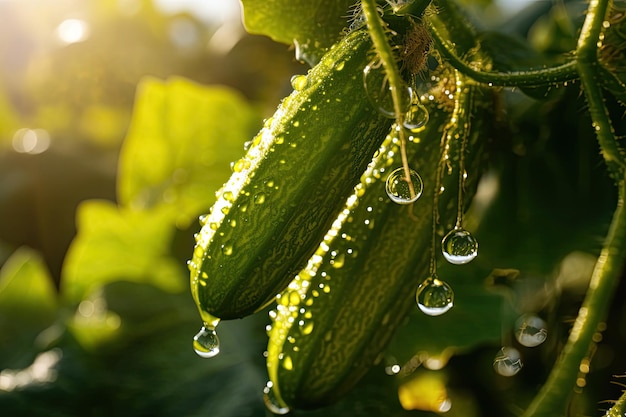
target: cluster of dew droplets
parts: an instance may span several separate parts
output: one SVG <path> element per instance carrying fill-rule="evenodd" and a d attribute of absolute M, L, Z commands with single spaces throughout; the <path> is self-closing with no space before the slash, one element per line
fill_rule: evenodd
<path fill-rule="evenodd" d="M 520 345 L 529 348 L 534 348 L 544 343 L 547 338 L 548 333 L 546 324 L 544 320 L 534 314 L 523 314 L 515 321 L 515 338 Z M 496 372 L 501 375 L 507 377 L 515 375 L 522 369 L 523 365 L 521 354 L 515 347 L 505 346 L 496 354 L 493 365 Z"/>
<path fill-rule="evenodd" d="M 205 321 L 199 332 L 193 337 L 193 349 L 201 358 L 211 358 L 220 353 L 220 342 L 215 329 L 220 319 L 214 318 L 210 321 Z"/>

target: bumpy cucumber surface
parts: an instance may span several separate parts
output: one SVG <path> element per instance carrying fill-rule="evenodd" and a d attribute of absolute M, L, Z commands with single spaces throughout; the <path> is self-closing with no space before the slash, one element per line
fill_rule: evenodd
<path fill-rule="evenodd" d="M 469 100 L 470 94 L 465 94 L 464 112 L 472 112 L 473 119 L 470 132 L 469 114 L 449 113 L 449 106 L 429 107 L 431 118 L 425 129 L 408 148 L 411 166 L 419 170 L 428 186 L 420 199 L 411 206 L 401 206 L 390 202 L 384 191 L 384 174 L 370 176 L 371 185 L 354 195 L 351 205 L 333 239 L 321 246 L 316 255 L 279 298 L 277 309 L 271 313 L 273 320 L 268 347 L 267 367 L 272 386 L 273 400 L 281 407 L 316 408 L 335 401 L 352 388 L 381 356 L 395 330 L 411 308 L 416 308 L 415 291 L 420 282 L 428 276 L 432 231 L 432 213 L 435 181 L 441 159 L 440 151 L 442 133 L 451 138 L 450 146 L 457 146 L 463 134 L 468 134 L 467 170 L 475 181 L 487 121 L 481 116 L 492 107 L 486 93 L 477 100 Z M 445 176 L 442 185 L 447 189 L 439 197 L 440 223 L 451 226 L 455 220 L 458 174 Z M 384 160 L 377 169 L 379 174 L 385 167 Z M 472 197 L 470 183 L 466 195 Z M 449 149 L 449 154 L 454 155 L 454 149 Z"/>
<path fill-rule="evenodd" d="M 359 30 L 351 33 L 334 46 L 308 74 L 293 80 L 294 90 L 282 103 L 255 138 L 245 157 L 235 163 L 233 174 L 218 194 L 218 199 L 210 213 L 201 220 L 203 224 L 190 263 L 192 294 L 203 316 L 232 319 L 249 315 L 273 300 L 277 294 L 284 289 L 313 253 L 389 130 L 392 121 L 383 116 L 369 103 L 364 90 L 362 74 L 372 46 L 367 31 Z"/>

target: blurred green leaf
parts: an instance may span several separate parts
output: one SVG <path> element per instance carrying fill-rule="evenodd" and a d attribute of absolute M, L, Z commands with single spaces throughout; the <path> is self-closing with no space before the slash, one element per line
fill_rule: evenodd
<path fill-rule="evenodd" d="M 388 355 L 392 356 L 399 365 L 405 365 L 416 355 L 421 355 L 425 354 L 429 357 L 438 358 L 445 364 L 450 356 L 455 353 L 464 353 L 482 344 L 500 341 L 502 334 L 503 323 L 507 318 L 508 314 L 503 314 L 508 307 L 502 295 L 488 290 L 485 286 L 478 284 L 459 269 L 442 265 L 438 272 L 439 276 L 445 279 L 451 284 L 455 294 L 454 308 L 445 314 L 433 318 L 423 313 L 416 307 L 409 315 L 406 323 L 398 329 L 388 350 Z M 464 282 L 463 278 L 470 280 Z"/>
<path fill-rule="evenodd" d="M 38 335 L 56 321 L 58 308 L 57 295 L 46 267 L 39 255 L 32 250 L 22 247 L 12 254 L 0 271 L 0 368 L 25 366 L 33 359 L 35 351 L 44 346 L 36 346 L 36 340 Z"/>
<path fill-rule="evenodd" d="M 203 211 L 208 209 L 215 199 L 215 193 L 230 175 L 229 163 L 244 155 L 243 143 L 252 138 L 259 125 L 260 117 L 247 101 L 234 91 L 224 87 L 204 87 L 180 78 L 173 78 L 166 82 L 147 77 L 139 86 L 132 122 L 120 156 L 118 183 L 119 205 L 137 210 L 153 208 L 163 204 L 173 207 L 177 226 L 184 228 Z"/>
<path fill-rule="evenodd" d="M 182 278 L 184 274 L 184 266 L 171 256 L 170 246 L 175 230 L 171 221 L 173 208 L 161 205 L 149 210 L 137 211 L 119 206 L 107 201 L 90 200 L 80 205 L 77 213 L 78 233 L 69 249 L 64 266 L 63 284 L 62 288 L 64 297 L 71 302 L 78 302 L 94 289 L 111 282 L 122 280 L 151 284 L 168 291 L 179 292 L 186 288 L 186 282 Z"/>
<path fill-rule="evenodd" d="M 349 26 L 349 19 L 353 12 L 348 8 L 356 2 L 348 0 L 337 1 L 333 0 L 276 0 L 272 1 L 262 0 L 242 0 L 244 11 L 244 23 L 248 32 L 269 36 L 275 41 L 290 44 L 295 43 L 297 59 L 305 60 L 311 66 L 317 63 L 323 54 L 340 36 L 343 29 Z"/>

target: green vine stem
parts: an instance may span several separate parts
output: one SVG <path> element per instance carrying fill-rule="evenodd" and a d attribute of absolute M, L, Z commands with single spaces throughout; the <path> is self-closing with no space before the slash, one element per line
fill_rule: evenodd
<path fill-rule="evenodd" d="M 512 87 L 528 87 L 547 86 L 576 80 L 578 76 L 576 59 L 556 66 L 536 69 L 531 69 L 508 72 L 495 72 L 478 70 L 461 58 L 467 51 L 457 51 L 456 44 L 446 39 L 451 38 L 444 33 L 459 32 L 457 38 L 466 39 L 475 39 L 475 32 L 461 15 L 453 4 L 447 0 L 438 0 L 433 3 L 441 12 L 428 17 L 428 22 L 430 31 L 437 49 L 443 58 L 447 59 L 453 67 L 463 74 L 478 82 L 491 86 Z"/>
<path fill-rule="evenodd" d="M 385 24 L 382 20 L 378 12 L 377 5 L 375 0 L 361 0 L 363 12 L 367 23 L 368 30 L 378 56 L 382 63 L 390 88 L 394 108 L 396 127 L 398 131 L 400 142 L 401 157 L 406 181 L 410 188 L 411 196 L 415 196 L 415 191 L 411 180 L 410 169 L 406 152 L 406 140 L 403 125 L 405 111 L 402 110 L 402 86 L 405 85 L 400 75 L 393 51 L 388 41 L 385 31 Z"/>
<path fill-rule="evenodd" d="M 609 171 L 617 179 L 619 192 L 618 204 L 603 248 L 594 268 L 588 290 L 567 342 L 558 361 L 553 368 L 546 382 L 522 417 L 537 417 L 561 415 L 565 404 L 575 384 L 580 363 L 588 354 L 599 325 L 605 318 L 617 282 L 621 274 L 626 252 L 626 210 L 624 206 L 624 198 L 626 194 L 626 184 L 624 164 L 603 98 L 598 73 L 598 44 L 602 38 L 602 29 L 609 2 L 608 0 L 592 0 L 589 6 L 577 47 L 577 65 L 594 129 Z"/>
<path fill-rule="evenodd" d="M 618 180 L 622 178 L 626 164 L 615 139 L 615 134 L 604 101 L 600 77 L 600 65 L 598 61 L 598 51 L 603 38 L 602 31 L 610 0 L 592 0 L 587 11 L 587 16 L 582 28 L 577 47 L 577 66 L 583 88 L 596 134 L 601 148 L 602 154 L 610 171 Z"/>

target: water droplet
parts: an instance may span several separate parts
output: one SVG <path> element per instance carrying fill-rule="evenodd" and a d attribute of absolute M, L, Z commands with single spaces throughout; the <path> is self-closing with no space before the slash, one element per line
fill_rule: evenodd
<path fill-rule="evenodd" d="M 330 261 L 330 265 L 334 267 L 335 269 L 339 269 L 343 267 L 345 262 L 345 254 L 343 253 L 338 253 L 340 254 L 335 254 Z"/>
<path fill-rule="evenodd" d="M 442 250 L 444 257 L 449 263 L 458 265 L 468 263 L 474 259 L 478 253 L 478 242 L 471 233 L 461 228 L 455 228 L 448 233 L 442 240 Z"/>
<path fill-rule="evenodd" d="M 195 352 L 202 358 L 210 358 L 216 356 L 220 350 L 220 346 L 219 339 L 215 331 L 215 327 L 205 324 L 193 338 L 193 347 Z"/>
<path fill-rule="evenodd" d="M 287 414 L 291 411 L 287 405 L 280 399 L 276 395 L 274 387 L 272 382 L 269 380 L 263 390 L 263 397 L 266 408 L 272 413 L 278 415 L 283 415 Z"/>
<path fill-rule="evenodd" d="M 525 314 L 517 319 L 515 327 L 516 327 L 515 334 L 517 341 L 522 345 L 526 347 L 536 347 L 543 343 L 547 337 L 547 330 L 545 321 L 533 314 Z"/>
<path fill-rule="evenodd" d="M 340 61 L 335 64 L 334 69 L 337 71 L 342 71 L 345 65 L 345 61 Z"/>
<path fill-rule="evenodd" d="M 293 362 L 290 356 L 288 356 L 288 355 L 284 357 L 282 363 L 283 368 L 287 370 L 293 370 Z"/>
<path fill-rule="evenodd" d="M 226 201 L 233 202 L 234 200 L 234 196 L 232 192 L 230 191 L 225 191 L 222 195 L 222 196 Z"/>
<path fill-rule="evenodd" d="M 417 133 L 423 130 L 429 119 L 429 113 L 425 106 L 424 106 L 418 102 L 412 104 L 409 110 L 405 115 L 403 123 L 403 126 L 411 132 L 413 133 Z"/>
<path fill-rule="evenodd" d="M 520 354 L 515 348 L 509 347 L 503 347 L 497 354 L 494 359 L 493 366 L 496 372 L 501 375 L 506 377 L 512 376 L 516 374 L 520 371 L 523 366 L 521 359 Z"/>
<path fill-rule="evenodd" d="M 410 168 L 410 183 L 406 180 L 404 168 L 400 167 L 391 172 L 386 181 L 386 191 L 390 199 L 396 203 L 401 204 L 409 204 L 415 202 L 421 195 L 423 191 L 423 182 L 421 176 L 414 170 Z M 410 184 L 412 184 L 412 190 L 410 185 Z"/>
<path fill-rule="evenodd" d="M 302 320 L 304 321 L 299 322 L 300 330 L 303 335 L 308 335 L 312 333 L 314 328 L 314 322 L 312 321 L 306 321 Z"/>
<path fill-rule="evenodd" d="M 301 91 L 305 89 L 307 85 L 308 81 L 306 76 L 304 75 L 293 75 L 290 80 L 292 88 L 297 91 Z"/>
<path fill-rule="evenodd" d="M 264 203 L 266 198 L 264 193 L 259 193 L 254 196 L 254 203 L 258 205 L 260 205 Z"/>
<path fill-rule="evenodd" d="M 446 282 L 439 280 L 436 275 L 432 275 L 421 283 L 417 290 L 416 295 L 417 304 L 421 311 L 430 316 L 437 316 L 445 313 L 453 307 L 454 293 L 451 287 Z"/>
<path fill-rule="evenodd" d="M 383 65 L 377 61 L 373 61 L 364 68 L 363 73 L 363 77 L 366 94 L 370 101 L 380 113 L 387 117 L 392 118 L 396 117 L 392 96 L 392 89 L 388 82 L 388 78 L 386 75 Z M 404 83 L 400 88 L 401 104 L 400 102 L 401 112 L 407 112 L 412 102 L 413 93 L 411 88 Z"/>
<path fill-rule="evenodd" d="M 204 214 L 199 216 L 199 222 L 200 226 L 205 226 L 207 224 L 209 216 L 206 214 Z"/>
<path fill-rule="evenodd" d="M 232 255 L 233 251 L 233 248 L 231 244 L 225 244 L 221 246 L 222 253 L 227 256 L 228 256 Z"/>
<path fill-rule="evenodd" d="M 238 161 L 233 164 L 232 169 L 234 172 L 238 173 L 243 171 L 244 170 L 249 168 L 251 164 L 249 160 L 245 159 L 239 159 Z"/>

